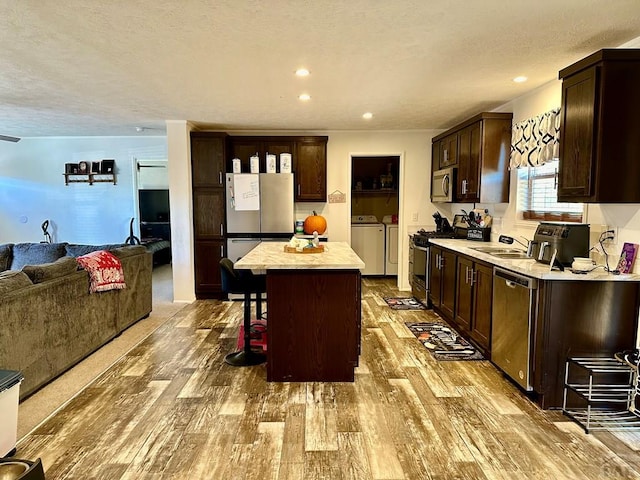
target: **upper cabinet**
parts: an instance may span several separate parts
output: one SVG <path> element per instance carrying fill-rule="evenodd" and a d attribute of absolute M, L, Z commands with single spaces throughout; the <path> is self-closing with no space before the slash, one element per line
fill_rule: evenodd
<path fill-rule="evenodd" d="M 279 162 L 281 153 L 288 153 L 294 156 L 295 142 L 293 137 L 267 137 L 261 136 L 257 137 L 231 136 L 230 140 L 229 157 L 227 161 L 227 171 L 232 173 L 232 159 L 237 158 L 241 160 L 241 172 L 250 172 L 250 157 L 257 154 L 259 158 L 260 166 L 259 168 L 261 173 L 266 173 L 266 154 L 272 154 L 276 155 L 276 172 L 280 174 L 280 164 Z"/>
<path fill-rule="evenodd" d="M 558 201 L 569 202 L 614 203 L 640 203 L 640 190 L 637 185 L 637 180 L 640 176 L 640 114 L 640 49 L 606 49 L 597 52 L 560 71 L 559 76 L 562 81 L 562 101 L 560 141 L 560 157 L 558 177 Z"/>
<path fill-rule="evenodd" d="M 296 154 L 293 160 L 296 187 L 295 198 L 295 202 L 326 202 L 327 194 L 326 186 L 327 156 L 326 152 L 328 137 L 315 137 L 298 137 L 296 140 Z"/>
<path fill-rule="evenodd" d="M 258 154 L 260 161 L 260 173 L 266 172 L 266 154 L 276 154 L 276 171 L 280 173 L 280 165 L 279 158 L 281 153 L 290 153 L 292 157 L 292 170 L 295 175 L 295 202 L 326 202 L 327 196 L 326 188 L 327 154 L 326 150 L 328 138 L 327 136 L 231 136 L 229 144 L 229 152 L 227 160 L 227 171 L 232 172 L 232 158 L 240 158 L 242 172 L 250 172 L 249 158 L 253 155 Z"/>
<path fill-rule="evenodd" d="M 432 153 L 432 172 L 445 167 L 457 167 L 454 197 L 455 202 L 505 203 L 509 201 L 509 180 L 508 167 L 510 154 L 512 113 L 500 113 L 486 112 L 477 115 L 433 138 Z"/>
<path fill-rule="evenodd" d="M 223 133 L 211 132 L 191 132 L 191 149 L 192 171 L 192 179 L 193 187 L 223 187 L 224 183 L 225 163 L 226 161 L 225 156 L 227 135 Z"/>

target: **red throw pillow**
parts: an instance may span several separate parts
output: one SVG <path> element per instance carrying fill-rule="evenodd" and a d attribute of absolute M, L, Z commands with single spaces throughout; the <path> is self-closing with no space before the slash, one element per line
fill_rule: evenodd
<path fill-rule="evenodd" d="M 104 250 L 98 250 L 85 255 L 80 256 L 76 259 L 79 265 L 89 273 L 90 281 L 90 293 L 106 291 L 116 289 L 122 289 L 126 288 L 124 275 L 120 260 L 116 256 L 109 252 Z"/>

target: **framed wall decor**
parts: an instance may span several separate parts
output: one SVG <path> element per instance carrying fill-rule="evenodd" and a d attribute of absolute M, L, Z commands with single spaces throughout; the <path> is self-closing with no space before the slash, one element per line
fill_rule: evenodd
<path fill-rule="evenodd" d="M 93 161 L 95 162 L 91 162 L 91 173 L 94 174 L 99 174 L 101 170 L 101 162 L 99 161 Z"/>
<path fill-rule="evenodd" d="M 86 174 L 90 173 L 90 166 L 88 162 L 86 161 L 82 161 L 78 163 L 78 173 L 82 174 Z"/>
<path fill-rule="evenodd" d="M 100 163 L 100 173 L 103 174 L 113 174 L 115 169 L 115 160 L 113 159 L 103 159 Z"/>

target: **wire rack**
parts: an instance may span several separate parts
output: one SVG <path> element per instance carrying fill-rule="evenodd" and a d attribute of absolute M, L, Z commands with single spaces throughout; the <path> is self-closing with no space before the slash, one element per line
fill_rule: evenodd
<path fill-rule="evenodd" d="M 640 392 L 640 386 L 638 380 L 638 368 L 615 358 L 585 357 L 573 357 L 566 360 L 563 402 L 563 412 L 582 426 L 586 433 L 595 430 L 607 430 L 640 429 L 640 417 L 635 408 L 635 398 Z"/>

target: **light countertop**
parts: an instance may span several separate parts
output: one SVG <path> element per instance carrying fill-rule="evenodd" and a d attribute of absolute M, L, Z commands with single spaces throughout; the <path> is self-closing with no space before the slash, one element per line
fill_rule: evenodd
<path fill-rule="evenodd" d="M 288 242 L 262 242 L 234 264 L 236 269 L 248 269 L 260 271 L 275 269 L 316 269 L 337 270 L 362 269 L 366 266 L 346 242 L 322 242 L 326 251 L 319 253 L 290 253 L 283 251 Z"/>
<path fill-rule="evenodd" d="M 477 247 L 493 247 L 525 249 L 515 245 L 506 245 L 502 243 L 472 241 L 461 239 L 429 239 L 431 243 L 488 263 L 528 276 L 544 280 L 589 281 L 640 281 L 640 275 L 634 274 L 623 274 L 615 275 L 604 271 L 603 267 L 599 267 L 591 272 L 584 274 L 573 274 L 567 266 L 564 272 L 556 270 L 550 271 L 549 265 L 538 262 L 533 259 L 507 259 L 494 256 L 490 254 L 477 251 L 472 248 Z M 615 268 L 616 259 L 610 258 L 610 268 Z"/>

